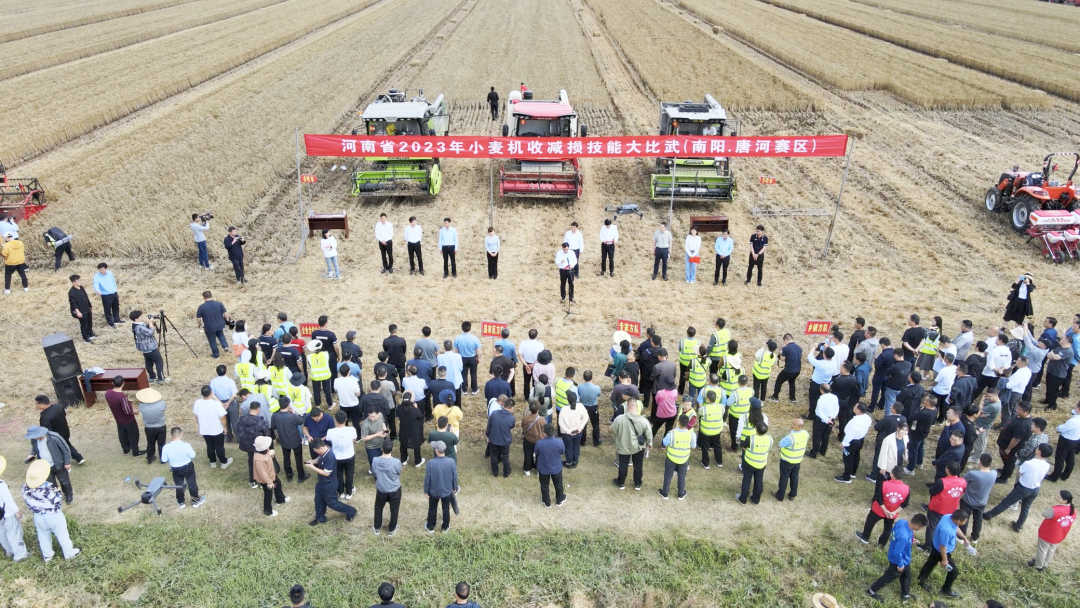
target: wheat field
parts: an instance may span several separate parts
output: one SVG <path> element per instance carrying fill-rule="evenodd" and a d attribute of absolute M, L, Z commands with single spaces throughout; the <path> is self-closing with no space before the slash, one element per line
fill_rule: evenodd
<path fill-rule="evenodd" d="M 60 0 L 53 2 L 44 2 L 13 0 L 0 5 L 0 43 L 39 35 L 48 32 L 77 27 L 157 10 L 192 2 L 197 0 L 87 0 L 77 3 Z"/>

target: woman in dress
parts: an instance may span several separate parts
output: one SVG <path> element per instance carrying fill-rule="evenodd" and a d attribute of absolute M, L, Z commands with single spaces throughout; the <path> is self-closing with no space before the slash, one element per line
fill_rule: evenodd
<path fill-rule="evenodd" d="M 1033 277 L 1031 273 L 1024 273 L 1012 286 L 1011 291 L 1008 297 L 1008 302 L 1003 319 L 1007 322 L 1011 321 L 1021 325 L 1027 317 L 1033 316 L 1033 307 L 1031 297 L 1031 293 L 1035 288 L 1033 281 Z"/>

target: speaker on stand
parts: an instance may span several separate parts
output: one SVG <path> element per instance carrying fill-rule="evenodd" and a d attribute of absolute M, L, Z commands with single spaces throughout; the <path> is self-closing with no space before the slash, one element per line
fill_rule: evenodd
<path fill-rule="evenodd" d="M 83 369 L 79 360 L 74 341 L 64 333 L 55 333 L 45 336 L 42 340 L 42 345 L 50 367 L 52 383 L 56 392 L 57 401 L 67 408 L 84 402 L 84 398 L 80 383 Z"/>

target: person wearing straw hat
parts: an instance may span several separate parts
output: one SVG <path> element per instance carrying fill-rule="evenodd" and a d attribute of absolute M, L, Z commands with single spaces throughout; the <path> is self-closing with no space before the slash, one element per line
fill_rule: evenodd
<path fill-rule="evenodd" d="M 48 480 L 52 475 L 49 464 L 44 460 L 37 460 L 30 464 L 26 474 L 26 482 L 22 489 L 23 499 L 33 515 L 41 553 L 46 563 L 54 558 L 53 541 L 54 536 L 60 545 L 65 560 L 69 560 L 77 556 L 82 550 L 74 547 L 68 533 L 66 518 L 62 512 L 60 491 Z"/>
<path fill-rule="evenodd" d="M 137 392 L 135 396 L 138 403 L 139 412 L 143 420 L 144 432 L 147 444 L 146 451 L 147 464 L 151 464 L 156 458 L 160 459 L 161 452 L 167 441 L 165 416 L 166 406 L 159 391 L 152 388 L 146 388 Z"/>
<path fill-rule="evenodd" d="M 272 509 L 271 501 L 273 497 L 277 505 L 286 504 L 290 498 L 284 495 L 281 482 L 276 475 L 280 468 L 276 460 L 274 452 L 271 448 L 272 440 L 269 436 L 260 436 L 255 439 L 253 444 L 254 450 L 253 460 L 254 480 L 261 485 L 263 490 L 263 510 L 265 515 L 272 517 L 277 516 L 277 511 Z"/>
<path fill-rule="evenodd" d="M 44 461 L 51 471 L 48 475 L 49 481 L 54 484 L 58 484 L 62 491 L 66 503 L 71 504 L 73 500 L 73 491 L 69 475 L 71 464 L 71 453 L 66 442 L 59 434 L 47 430 L 43 427 L 34 425 L 28 428 L 24 439 L 31 441 L 31 453 L 27 461 Z"/>
<path fill-rule="evenodd" d="M 28 555 L 24 540 L 24 536 L 21 522 L 23 515 L 14 500 L 6 483 L 0 478 L 0 545 L 7 556 L 13 558 L 16 563 L 27 559 Z M 0 455 L 0 476 L 5 472 L 7 462 L 4 457 Z"/>

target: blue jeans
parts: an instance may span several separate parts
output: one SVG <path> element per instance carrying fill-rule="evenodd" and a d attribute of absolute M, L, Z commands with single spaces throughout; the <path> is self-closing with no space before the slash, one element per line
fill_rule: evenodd
<path fill-rule="evenodd" d="M 884 412 L 891 412 L 892 405 L 895 403 L 896 399 L 901 391 L 892 389 L 886 387 L 884 390 Z"/>
<path fill-rule="evenodd" d="M 693 402 L 697 402 L 698 395 L 701 389 L 690 384 L 689 387 L 688 392 Z"/>
<path fill-rule="evenodd" d="M 340 278 L 340 272 L 339 270 L 337 256 L 324 258 L 326 263 L 328 275 L 333 274 L 335 278 Z"/>
<path fill-rule="evenodd" d="M 696 281 L 696 274 L 698 263 L 690 263 L 690 256 L 686 254 L 685 259 L 685 275 L 687 281 Z"/>
<path fill-rule="evenodd" d="M 337 492 L 337 483 L 336 478 L 328 478 L 334 480 L 331 482 L 321 482 L 317 483 L 315 491 L 315 520 L 321 523 L 327 522 L 326 514 L 327 508 L 337 511 L 345 515 L 349 519 L 353 518 L 356 514 L 355 508 L 340 501 Z"/>
<path fill-rule="evenodd" d="M 577 464 L 579 458 L 582 435 L 582 432 L 575 435 L 563 434 L 562 437 L 565 448 L 565 459 L 566 463 L 572 465 Z"/>
<path fill-rule="evenodd" d="M 1026 520 L 1031 505 L 1039 494 L 1039 488 L 1033 489 L 1028 488 L 1022 485 L 1018 481 L 1006 497 L 997 505 L 992 509 L 984 513 L 984 521 L 989 521 L 992 517 L 996 517 L 1014 504 L 1021 503 L 1020 513 L 1016 522 L 1016 528 L 1022 528 Z"/>
<path fill-rule="evenodd" d="M 210 268 L 207 245 L 206 241 L 196 242 L 198 249 L 198 256 L 199 264 L 205 268 Z"/>
<path fill-rule="evenodd" d="M 369 463 L 369 471 L 372 467 L 374 458 L 381 456 L 382 453 L 381 448 L 377 449 L 365 448 L 366 453 Z"/>
<path fill-rule="evenodd" d="M 212 357 L 216 358 L 220 356 L 217 341 L 220 343 L 222 349 L 229 351 L 229 347 L 224 336 L 224 329 L 220 329 L 216 331 L 204 330 L 212 352 Z M 216 337 L 217 342 L 215 342 Z"/>
<path fill-rule="evenodd" d="M 910 470 L 914 470 L 918 466 L 923 464 L 925 439 L 909 439 L 908 450 L 908 459 L 907 468 Z"/>

